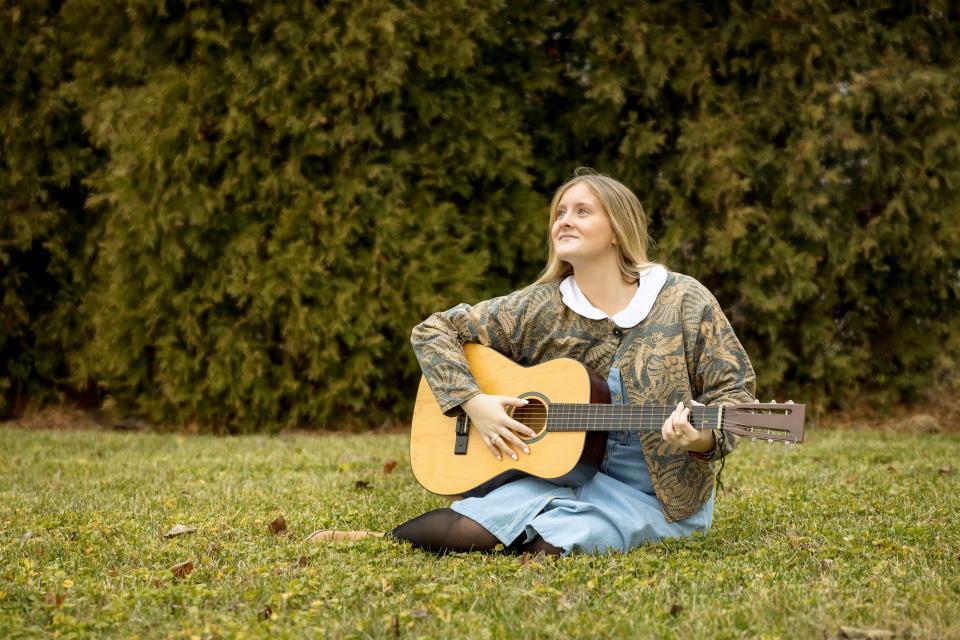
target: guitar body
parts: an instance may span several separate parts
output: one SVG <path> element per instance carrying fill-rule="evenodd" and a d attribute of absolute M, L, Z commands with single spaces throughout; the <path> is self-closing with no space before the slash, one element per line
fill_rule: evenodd
<path fill-rule="evenodd" d="M 425 489 L 437 494 L 451 496 L 481 496 L 510 481 L 527 476 L 535 476 L 560 485 L 578 486 L 586 482 L 596 473 L 605 453 L 606 433 L 583 431 L 559 432 L 549 431 L 535 420 L 526 420 L 518 414 L 514 417 L 538 433 L 532 438 L 522 438 L 528 445 L 530 456 L 518 451 L 519 460 L 513 461 L 508 455 L 497 461 L 477 430 L 471 426 L 466 437 L 466 451 L 457 454 L 457 418 L 444 416 L 426 380 L 421 378 L 412 419 L 410 458 L 414 476 Z M 483 393 L 529 399 L 532 406 L 548 409 L 551 403 L 610 403 L 610 396 L 606 383 L 600 376 L 575 360 L 562 358 L 530 367 L 520 366 L 494 350 L 469 343 L 464 348 L 469 366 Z"/>

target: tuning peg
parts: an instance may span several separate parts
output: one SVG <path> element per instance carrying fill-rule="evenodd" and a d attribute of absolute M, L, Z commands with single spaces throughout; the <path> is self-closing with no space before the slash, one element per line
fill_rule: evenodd
<path fill-rule="evenodd" d="M 793 444 L 792 442 L 788 441 L 784 441 L 783 443 L 785 447 L 788 447 Z"/>
<path fill-rule="evenodd" d="M 768 444 L 773 444 L 774 440 L 772 439 L 767 439 Z"/>
<path fill-rule="evenodd" d="M 794 404 L 796 403 L 792 400 L 788 400 L 787 402 L 786 400 L 786 404 Z"/>

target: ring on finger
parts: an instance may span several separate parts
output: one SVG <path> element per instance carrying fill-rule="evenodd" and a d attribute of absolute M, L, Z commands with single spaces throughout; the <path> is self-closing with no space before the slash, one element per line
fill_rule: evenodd
<path fill-rule="evenodd" d="M 489 438 L 489 443 L 491 446 L 495 444 L 501 437 L 499 434 L 497 434 Z"/>

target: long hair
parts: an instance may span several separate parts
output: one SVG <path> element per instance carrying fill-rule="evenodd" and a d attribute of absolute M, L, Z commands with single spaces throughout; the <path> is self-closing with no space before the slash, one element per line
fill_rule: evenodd
<path fill-rule="evenodd" d="M 577 184 L 585 184 L 598 200 L 608 216 L 617 242 L 616 246 L 620 271 L 625 282 L 635 282 L 642 271 L 653 264 L 648 258 L 648 250 L 653 246 L 648 233 L 648 219 L 639 200 L 631 190 L 620 182 L 606 175 L 599 174 L 588 168 L 577 168 L 573 177 L 558 188 L 551 201 L 548 231 L 548 261 L 535 284 L 561 280 L 573 273 L 573 266 L 557 257 L 552 238 L 552 228 L 557 219 L 559 202 L 567 190 Z"/>

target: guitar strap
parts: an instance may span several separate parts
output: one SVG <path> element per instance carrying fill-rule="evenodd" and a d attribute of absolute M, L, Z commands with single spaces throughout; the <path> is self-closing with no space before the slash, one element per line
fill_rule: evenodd
<path fill-rule="evenodd" d="M 721 427 L 718 429 L 719 433 L 719 440 L 718 445 L 720 449 L 720 467 L 717 472 L 716 481 L 716 487 L 719 492 L 723 492 L 724 490 L 721 478 L 721 475 L 725 465 L 725 456 L 724 446 L 726 435 L 725 430 Z"/>

